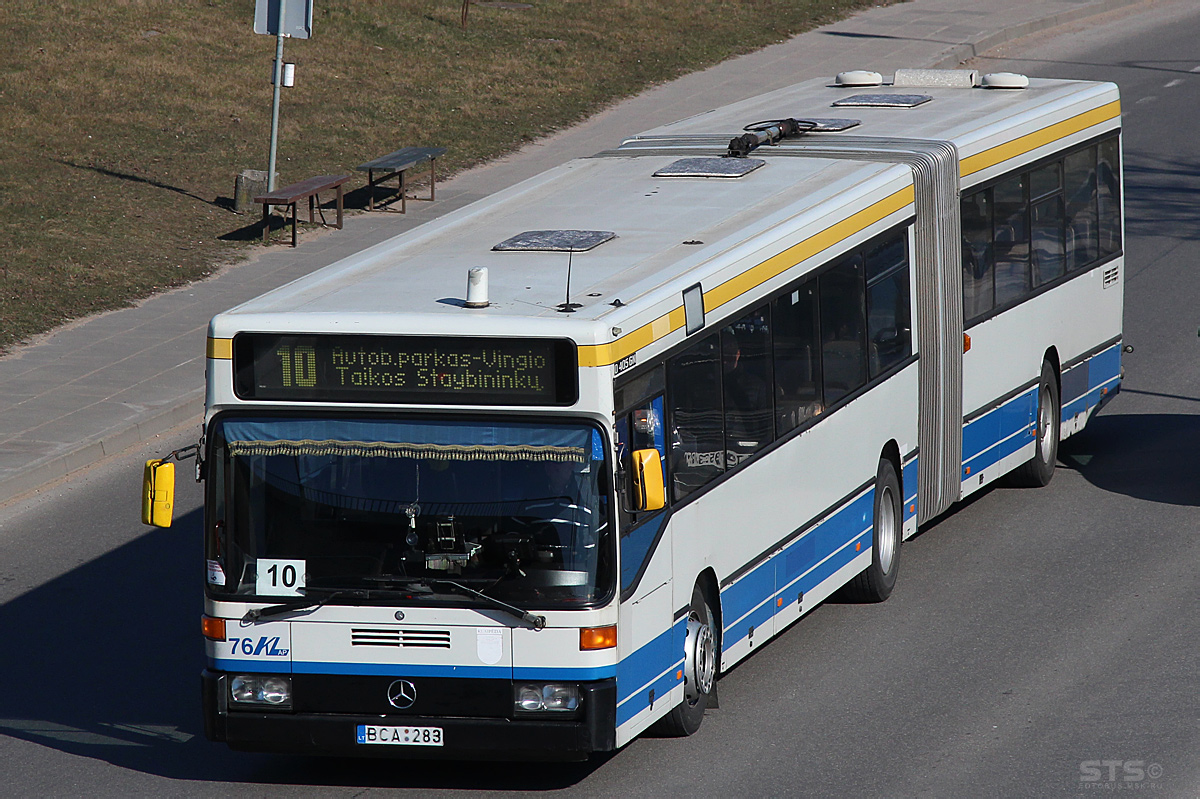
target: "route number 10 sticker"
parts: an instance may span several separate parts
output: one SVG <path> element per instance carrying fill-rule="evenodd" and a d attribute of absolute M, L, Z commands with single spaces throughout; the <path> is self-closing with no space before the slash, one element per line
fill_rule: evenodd
<path fill-rule="evenodd" d="M 257 595 L 278 596 L 300 596 L 305 586 L 305 560 L 259 558 L 257 562 L 256 591 Z"/>

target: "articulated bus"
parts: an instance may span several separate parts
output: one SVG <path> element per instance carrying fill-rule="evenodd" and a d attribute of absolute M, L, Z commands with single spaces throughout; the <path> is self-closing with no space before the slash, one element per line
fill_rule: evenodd
<path fill-rule="evenodd" d="M 837 591 L 861 601 L 884 601 L 896 585 L 904 540 L 959 500 L 1001 477 L 1037 487 L 1052 479 L 1059 441 L 1076 432 L 1120 388 L 1123 263 L 1119 92 L 1114 85 L 962 71 L 897 70 L 892 77 L 861 71 L 790 87 L 645 132 L 591 157 L 572 161 L 215 316 L 208 332 L 206 410 L 197 471 L 205 482 L 202 696 L 207 737 L 241 750 L 412 757 L 579 759 L 623 746 L 653 725 L 675 736 L 694 733 L 715 696 L 715 679 Z M 143 517 L 169 526 L 173 463 L 183 452 L 148 462 Z"/>

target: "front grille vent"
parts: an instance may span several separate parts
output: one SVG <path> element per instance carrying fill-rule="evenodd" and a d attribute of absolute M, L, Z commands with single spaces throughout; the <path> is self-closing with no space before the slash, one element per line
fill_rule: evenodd
<path fill-rule="evenodd" d="M 1117 283 L 1119 278 L 1119 266 L 1114 266 L 1107 269 L 1103 272 L 1102 283 L 1103 287 L 1107 288 Z"/>
<path fill-rule="evenodd" d="M 351 646 L 378 646 L 412 648 L 451 648 L 450 630 L 381 629 L 351 628 Z"/>

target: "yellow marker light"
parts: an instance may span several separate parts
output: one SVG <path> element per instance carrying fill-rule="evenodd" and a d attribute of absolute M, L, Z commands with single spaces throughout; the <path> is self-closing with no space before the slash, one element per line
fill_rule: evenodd
<path fill-rule="evenodd" d="M 783 603 L 783 599 L 781 598 L 777 598 L 777 607 L 782 607 Z"/>
<path fill-rule="evenodd" d="M 963 338 L 963 353 L 970 351 L 971 347 L 971 339 L 969 335 L 964 333 Z"/>
<path fill-rule="evenodd" d="M 590 628 L 580 628 L 580 651 L 597 650 L 617 647 L 617 633 L 616 624 L 607 626 Z"/>
<path fill-rule="evenodd" d="M 683 672 L 680 668 L 680 670 L 677 670 L 677 680 L 682 680 L 683 678 Z"/>
<path fill-rule="evenodd" d="M 862 551 L 861 550 L 861 540 L 860 542 L 856 542 L 856 552 Z"/>
<path fill-rule="evenodd" d="M 915 503 L 909 505 L 909 512 L 911 513 L 915 513 Z"/>
<path fill-rule="evenodd" d="M 226 625 L 224 619 L 202 616 L 202 632 L 205 638 L 216 641 L 226 641 Z"/>

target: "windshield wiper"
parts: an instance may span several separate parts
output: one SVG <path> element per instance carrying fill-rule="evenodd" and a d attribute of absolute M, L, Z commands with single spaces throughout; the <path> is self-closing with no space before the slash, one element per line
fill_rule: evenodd
<path fill-rule="evenodd" d="M 325 605 L 334 599 L 347 596 L 361 598 L 366 598 L 370 595 L 366 589 L 335 589 L 305 588 L 306 592 L 313 591 L 328 592 L 322 597 L 303 596 L 291 601 L 256 609 L 248 610 L 242 620 L 248 622 L 255 622 L 260 619 L 284 614 L 290 612 L 305 610 L 314 610 Z"/>
<path fill-rule="evenodd" d="M 532 614 L 481 592 L 455 582 L 446 580 L 431 580 L 430 584 L 436 586 L 446 586 L 459 593 L 485 601 L 492 606 L 531 624 L 535 630 L 542 630 L 546 624 L 546 620 L 544 616 Z"/>

